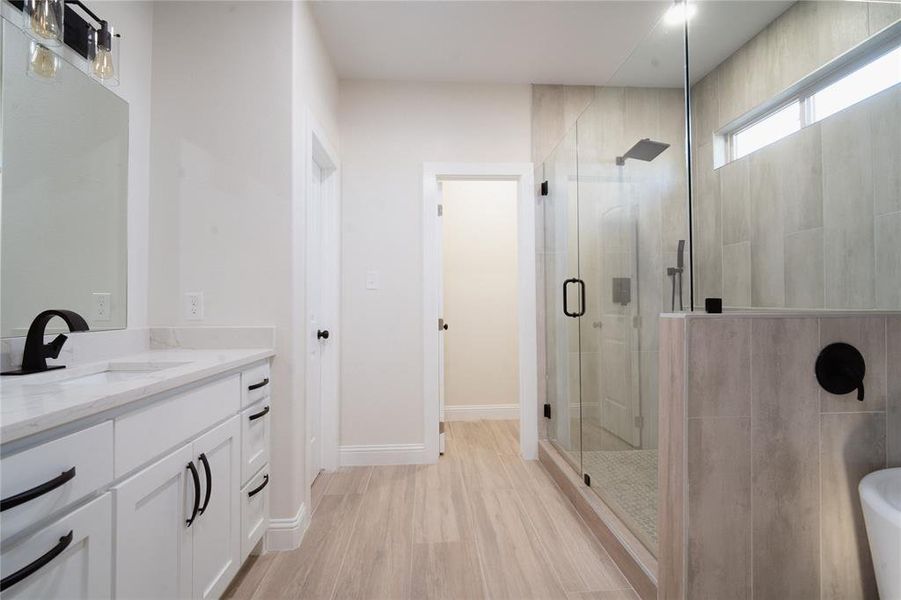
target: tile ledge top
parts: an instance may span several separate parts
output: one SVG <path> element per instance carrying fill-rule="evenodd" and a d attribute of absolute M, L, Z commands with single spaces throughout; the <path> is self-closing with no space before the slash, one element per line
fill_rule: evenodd
<path fill-rule="evenodd" d="M 707 313 L 703 311 L 680 313 L 660 313 L 660 319 L 692 319 L 701 318 L 705 319 L 729 317 L 748 318 L 832 318 L 865 317 L 890 317 L 901 318 L 901 311 L 878 311 L 820 310 L 791 310 L 772 309 L 768 310 L 727 310 L 722 313 Z"/>
<path fill-rule="evenodd" d="M 34 375 L 1 378 L 0 383 L 0 444 L 4 444 L 116 408 L 138 400 L 183 386 L 269 358 L 275 355 L 273 349 L 196 350 L 180 349 L 156 350 Z M 123 370 L 136 363 L 143 365 L 169 363 L 176 364 L 119 382 L 62 385 L 61 382 L 116 369 Z"/>

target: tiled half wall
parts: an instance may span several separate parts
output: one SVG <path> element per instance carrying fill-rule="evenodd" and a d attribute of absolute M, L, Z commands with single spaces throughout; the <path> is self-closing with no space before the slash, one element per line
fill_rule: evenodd
<path fill-rule="evenodd" d="M 890 466 L 901 466 L 901 314 L 804 315 L 792 314 L 726 315 L 692 315 L 660 318 L 661 492 L 659 578 L 661 599 L 755 598 L 856 600 L 878 597 L 857 488 L 864 474 Z M 837 340 L 853 344 L 866 357 L 865 400 L 859 403 L 855 395 L 833 396 L 820 388 L 813 372 L 819 349 Z"/>

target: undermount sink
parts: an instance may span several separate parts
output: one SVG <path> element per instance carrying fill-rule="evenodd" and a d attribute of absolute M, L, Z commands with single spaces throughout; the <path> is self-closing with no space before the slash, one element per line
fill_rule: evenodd
<path fill-rule="evenodd" d="M 109 363 L 106 369 L 98 372 L 64 378 L 42 385 L 63 386 L 82 386 L 101 385 L 125 382 L 146 377 L 153 373 L 187 364 L 186 362 L 121 362 L 121 363 Z"/>
<path fill-rule="evenodd" d="M 901 468 L 890 468 L 871 473 L 864 477 L 859 486 L 859 490 L 880 597 L 886 600 L 901 600 Z"/>

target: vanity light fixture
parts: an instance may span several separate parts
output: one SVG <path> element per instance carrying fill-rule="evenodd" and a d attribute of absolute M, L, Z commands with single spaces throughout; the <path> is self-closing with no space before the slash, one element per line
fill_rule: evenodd
<path fill-rule="evenodd" d="M 119 42 L 120 36 L 106 20 L 99 17 L 80 0 L 11 0 L 12 5 L 23 12 L 25 28 L 38 44 L 33 44 L 29 56 L 29 73 L 45 79 L 53 79 L 59 67 L 59 59 L 50 48 L 64 44 L 88 61 L 91 75 L 110 88 L 119 84 Z M 85 17 L 73 8 L 78 7 Z M 90 23 L 88 19 L 92 20 L 96 25 Z"/>
<path fill-rule="evenodd" d="M 45 47 L 58 46 L 64 42 L 64 32 L 65 0 L 25 0 L 23 8 L 25 30 Z"/>

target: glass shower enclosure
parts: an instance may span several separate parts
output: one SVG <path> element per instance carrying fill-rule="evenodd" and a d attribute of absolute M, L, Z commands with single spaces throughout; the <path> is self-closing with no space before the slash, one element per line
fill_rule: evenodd
<path fill-rule="evenodd" d="M 689 278 L 684 76 L 681 59 L 669 60 L 667 75 L 642 73 L 646 58 L 638 49 L 607 85 L 591 88 L 587 104 L 540 167 L 548 186 L 538 205 L 543 232 L 543 286 L 547 419 L 547 437 L 651 553 L 657 552 L 657 321 L 660 313 L 689 309 Z M 660 35 L 681 53 L 680 40 L 661 30 Z"/>

